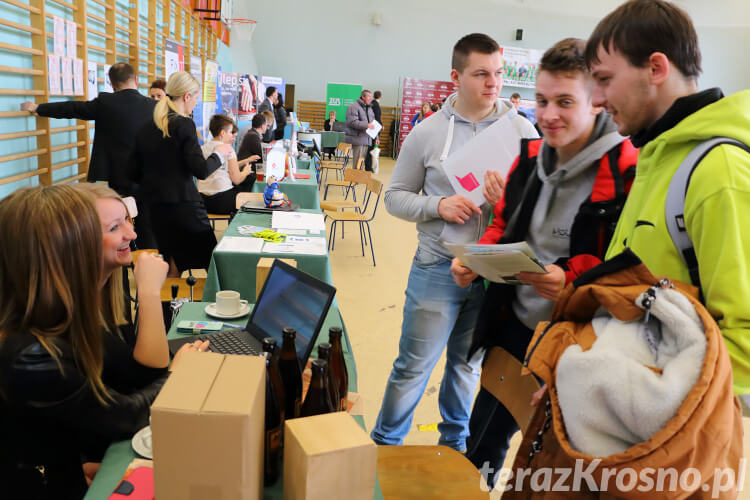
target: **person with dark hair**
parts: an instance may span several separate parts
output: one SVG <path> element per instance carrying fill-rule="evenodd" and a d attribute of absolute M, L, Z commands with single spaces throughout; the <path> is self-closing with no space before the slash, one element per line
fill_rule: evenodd
<path fill-rule="evenodd" d="M 155 101 L 139 93 L 135 70 L 128 63 L 117 63 L 110 68 L 109 75 L 114 93 L 103 92 L 90 101 L 78 101 L 74 100 L 51 103 L 36 104 L 32 102 L 21 103 L 21 109 L 43 117 L 91 120 L 97 122 L 87 177 L 88 182 L 105 181 L 122 196 L 134 196 L 137 186 L 132 182 L 129 170 L 129 159 L 137 130 L 152 117 Z M 148 217 L 137 218 L 139 238 L 138 246 L 142 248 L 151 248 L 155 244 L 150 229 L 146 223 Z M 147 214 L 147 208 L 138 204 L 139 213 Z"/>
<path fill-rule="evenodd" d="M 519 93 L 513 93 L 510 98 L 510 102 L 515 108 L 520 116 L 527 118 L 527 116 L 524 112 L 519 109 L 521 97 Z"/>
<path fill-rule="evenodd" d="M 367 134 L 367 130 L 374 128 L 374 114 L 371 106 L 372 96 L 371 90 L 363 89 L 360 98 L 347 108 L 346 119 L 346 130 L 345 141 L 352 145 L 352 167 L 357 169 L 360 158 L 365 159 L 368 149 L 372 141 L 371 137 Z"/>
<path fill-rule="evenodd" d="M 283 139 L 286 125 L 287 123 L 287 114 L 286 110 L 284 106 L 284 102 L 283 95 L 277 93 L 277 101 L 274 105 L 274 116 L 277 127 L 274 134 L 274 139 L 279 140 Z"/>
<path fill-rule="evenodd" d="M 543 54 L 536 83 L 537 116 L 546 138 L 522 141 L 521 151 L 508 176 L 503 196 L 494 208 L 494 219 L 478 243 L 490 244 L 526 241 L 545 267 L 548 274 L 521 273 L 518 277 L 526 286 L 491 283 L 488 288 L 475 330 L 470 355 L 486 349 L 485 359 L 496 346 L 501 347 L 522 362 L 537 323 L 549 320 L 555 301 L 565 285 L 601 261 L 634 175 L 637 151 L 628 140 L 618 134 L 610 116 L 592 104 L 593 81 L 586 68 L 584 57 L 585 41 L 569 37 L 557 43 Z M 479 468 L 491 488 L 496 483 L 511 437 L 519 429 L 512 415 L 487 389 L 481 387 L 474 403 L 470 421 L 466 456 Z M 476 273 L 454 258 L 450 268 L 457 285 L 463 288 L 480 279 Z"/>
<path fill-rule="evenodd" d="M 750 234 L 747 230 L 750 211 L 750 155 L 746 149 L 750 142 L 750 91 L 745 90 L 726 97 L 718 87 L 699 92 L 697 79 L 701 71 L 701 56 L 697 35 L 690 17 L 676 5 L 662 0 L 632 0 L 623 4 L 604 18 L 594 30 L 586 45 L 586 59 L 595 81 L 594 104 L 604 107 L 612 115 L 620 133 L 631 136 L 634 145 L 641 148 L 632 192 L 625 206 L 607 254 L 609 259 L 629 247 L 653 273 L 699 286 L 703 301 L 716 320 L 726 340 L 732 364 L 735 395 L 750 395 L 750 266 Z M 684 166 L 693 173 L 681 185 L 676 182 L 678 169 L 693 150 L 714 137 L 735 139 L 738 143 L 718 145 Z M 668 214 L 666 206 L 674 206 L 677 213 Z"/>
<path fill-rule="evenodd" d="M 373 99 L 371 102 L 371 106 L 373 111 L 374 119 L 377 122 L 382 126 L 382 113 L 380 105 L 380 100 L 382 97 L 382 91 L 376 90 L 373 94 Z M 380 144 L 379 135 L 369 146 L 365 159 L 365 170 L 377 172 L 373 170 L 373 161 L 372 152 L 376 145 Z"/>
<path fill-rule="evenodd" d="M 149 97 L 157 101 L 161 99 L 166 96 L 165 89 L 166 85 L 166 81 L 162 79 L 155 79 L 151 84 L 148 90 Z"/>
<path fill-rule="evenodd" d="M 251 124 L 252 128 L 245 135 L 240 145 L 238 155 L 238 159 L 241 161 L 249 157 L 251 158 L 250 163 L 255 167 L 262 157 L 262 137 L 270 125 L 265 115 L 261 113 L 254 116 Z M 257 157 L 254 161 L 251 157 Z"/>
<path fill-rule="evenodd" d="M 227 161 L 205 179 L 197 181 L 197 186 L 209 213 L 230 215 L 236 212 L 236 197 L 239 192 L 250 192 L 256 178 L 253 165 L 249 163 L 240 168 L 235 154 L 232 149 L 227 156 Z M 203 154 L 206 159 L 221 145 L 232 145 L 236 139 L 237 128 L 233 120 L 225 115 L 217 114 L 212 117 L 209 123 L 209 130 L 212 136 L 212 140 L 205 143 L 202 147 Z M 250 163 L 260 159 L 259 155 L 250 157 Z"/>
<path fill-rule="evenodd" d="M 411 427 L 413 412 L 423 393 L 431 373 L 446 347 L 446 364 L 438 401 L 442 418 L 439 443 L 461 451 L 465 451 L 471 405 L 479 375 L 481 355 L 466 358 L 484 293 L 483 283 L 477 282 L 464 289 L 456 285 L 451 277 L 450 266 L 453 255 L 441 242 L 474 243 L 489 220 L 491 209 L 502 196 L 503 179 L 498 171 L 490 170 L 485 177 L 483 193 L 486 202 L 479 207 L 454 190 L 442 164 L 461 148 L 471 148 L 472 141 L 478 134 L 488 134 L 502 141 L 537 137 L 530 123 L 516 114 L 515 109 L 499 97 L 502 84 L 503 61 L 498 44 L 486 34 L 470 34 L 455 43 L 451 79 L 458 89 L 447 100 L 443 109 L 411 131 L 404 142 L 384 198 L 386 208 L 391 215 L 417 223 L 419 243 L 409 276 L 404 307 L 399 352 L 388 380 L 380 413 L 370 436 L 377 444 L 400 445 Z M 475 159 L 492 165 L 498 161 L 490 156 Z M 498 134 L 512 134 L 507 139 Z M 510 165 L 496 165 L 497 170 Z"/>
<path fill-rule="evenodd" d="M 279 94 L 275 86 L 269 86 L 266 90 L 266 97 L 262 103 L 258 107 L 258 114 L 268 111 L 274 114 L 274 107 L 278 100 Z M 273 120 L 264 134 L 263 138 L 263 142 L 269 143 L 273 141 L 275 136 L 275 131 L 278 126 L 274 115 Z"/>

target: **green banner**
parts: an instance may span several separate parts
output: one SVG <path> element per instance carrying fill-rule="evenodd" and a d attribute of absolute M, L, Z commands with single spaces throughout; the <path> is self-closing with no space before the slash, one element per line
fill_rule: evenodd
<path fill-rule="evenodd" d="M 331 110 L 336 111 L 336 121 L 346 122 L 346 109 L 359 98 L 363 87 L 359 84 L 333 83 L 327 83 L 326 111 L 325 118 L 327 119 Z"/>

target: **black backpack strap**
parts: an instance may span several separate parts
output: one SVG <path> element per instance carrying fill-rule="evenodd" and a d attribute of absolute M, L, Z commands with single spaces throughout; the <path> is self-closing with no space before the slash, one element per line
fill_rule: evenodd
<path fill-rule="evenodd" d="M 750 153 L 750 147 L 740 141 L 725 137 L 716 137 L 707 140 L 696 146 L 686 157 L 675 172 L 670 182 L 667 192 L 665 207 L 666 222 L 668 230 L 675 246 L 687 265 L 692 284 L 701 289 L 697 257 L 691 240 L 687 232 L 684 216 L 684 210 L 686 195 L 692 175 L 695 169 L 709 152 L 714 148 L 720 145 L 727 144 L 736 146 Z"/>

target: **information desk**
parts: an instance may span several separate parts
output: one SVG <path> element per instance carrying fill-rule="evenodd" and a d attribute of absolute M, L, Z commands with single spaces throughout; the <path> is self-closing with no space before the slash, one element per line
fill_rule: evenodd
<path fill-rule="evenodd" d="M 108 498 L 117 485 L 124 474 L 128 465 L 137 456 L 132 448 L 130 440 L 112 444 L 108 449 L 95 479 L 84 498 L 88 500 L 102 500 Z M 182 320 L 197 321 L 217 321 L 206 315 L 204 310 L 208 302 L 185 303 L 168 333 L 168 339 L 178 338 L 186 336 L 176 332 L 175 328 L 176 323 Z M 344 333 L 342 337 L 342 346 L 349 375 L 349 391 L 357 392 L 357 374 L 350 342 L 344 328 Z M 328 341 L 328 329 L 333 326 L 344 326 L 338 308 L 333 304 L 325 320 L 316 344 Z M 264 499 L 282 499 L 282 477 L 275 485 L 264 489 Z M 247 324 L 249 315 L 238 319 L 232 320 L 233 324 Z M 354 417 L 364 429 L 364 420 L 360 415 Z M 382 498 L 377 485 L 375 498 Z M 314 347 L 311 357 L 317 357 L 317 347 Z"/>
<path fill-rule="evenodd" d="M 241 252 L 229 251 L 223 251 L 217 248 L 212 254 L 203 295 L 203 301 L 214 302 L 216 291 L 225 290 L 234 290 L 240 292 L 242 298 L 254 303 L 256 295 L 256 267 L 260 258 L 266 257 L 289 258 L 297 261 L 297 268 L 327 283 L 332 283 L 331 272 L 329 257 L 327 252 L 323 255 L 302 255 L 290 253 Z M 232 236 L 237 237 L 242 236 L 237 228 L 241 226 L 250 225 L 265 228 L 271 228 L 271 214 L 252 214 L 240 212 L 235 216 L 222 237 Z M 318 234 L 308 235 L 326 238 L 325 230 Z M 308 213 L 321 213 L 317 210 L 299 210 Z"/>
<path fill-rule="evenodd" d="M 287 195 L 291 202 L 297 204 L 300 208 L 307 209 L 320 209 L 320 204 L 319 191 L 315 169 L 300 168 L 304 165 L 305 167 L 309 166 L 309 160 L 298 160 L 299 167 L 297 172 L 300 174 L 309 175 L 308 179 L 296 179 L 293 181 L 286 179 L 282 180 L 279 184 L 280 190 Z M 252 191 L 262 193 L 265 189 L 267 185 L 266 180 L 257 181 L 253 184 Z"/>

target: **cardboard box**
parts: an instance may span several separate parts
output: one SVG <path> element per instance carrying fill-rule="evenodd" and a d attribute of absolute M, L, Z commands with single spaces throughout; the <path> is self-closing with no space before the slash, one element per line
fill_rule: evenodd
<path fill-rule="evenodd" d="M 276 258 L 260 258 L 256 267 L 256 301 L 266 280 L 275 259 Z M 298 263 L 293 259 L 279 259 L 279 260 L 296 268 Z"/>
<path fill-rule="evenodd" d="M 262 499 L 263 475 L 265 380 L 265 365 L 263 357 L 186 352 L 164 386 L 151 408 L 151 418 L 155 496 L 161 500 L 180 499 Z"/>
<path fill-rule="evenodd" d="M 369 500 L 373 499 L 377 461 L 377 447 L 367 434 L 350 415 L 343 411 L 310 417 L 293 419 L 285 422 L 285 433 L 283 477 L 283 499 L 288 500 L 319 500 L 342 499 L 353 500 L 358 499 Z"/>

